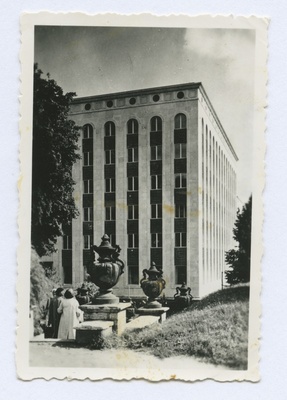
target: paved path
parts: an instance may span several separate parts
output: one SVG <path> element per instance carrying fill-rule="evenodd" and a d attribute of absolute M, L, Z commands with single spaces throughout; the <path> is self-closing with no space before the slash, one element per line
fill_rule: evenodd
<path fill-rule="evenodd" d="M 153 368 L 168 369 L 193 369 L 218 370 L 229 369 L 224 366 L 215 366 L 211 364 L 203 363 L 192 357 L 179 356 L 162 359 L 156 357 L 142 352 L 138 352 L 124 349 L 100 350 L 90 350 L 86 348 L 73 347 L 71 344 L 56 343 L 52 342 L 35 341 L 30 343 L 30 367 L 60 367 L 89 368 L 145 368 L 149 369 Z"/>

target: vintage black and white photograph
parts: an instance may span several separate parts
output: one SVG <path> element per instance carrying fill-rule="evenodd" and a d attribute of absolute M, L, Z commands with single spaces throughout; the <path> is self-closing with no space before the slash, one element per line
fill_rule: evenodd
<path fill-rule="evenodd" d="M 264 146 L 266 36 L 267 22 L 261 18 L 201 17 L 180 17 L 158 18 L 150 16 L 124 17 L 108 15 L 95 17 L 41 13 L 22 17 L 22 85 L 22 142 L 21 153 L 23 189 L 21 194 L 19 275 L 18 290 L 23 301 L 19 303 L 18 360 L 19 376 L 24 379 L 45 378 L 120 379 L 143 378 L 152 380 L 179 379 L 258 380 L 260 321 L 260 261 L 262 254 L 261 232 L 263 217 L 261 194 L 264 186 Z M 25 264 L 25 275 L 20 264 Z"/>

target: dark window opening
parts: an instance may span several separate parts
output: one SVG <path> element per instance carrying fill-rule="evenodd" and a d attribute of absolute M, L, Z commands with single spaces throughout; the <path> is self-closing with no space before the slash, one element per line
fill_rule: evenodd
<path fill-rule="evenodd" d="M 130 134 L 138 134 L 138 121 L 134 119 L 130 119 L 127 124 L 127 133 Z"/>
<path fill-rule="evenodd" d="M 156 116 L 152 118 L 151 119 L 150 126 L 151 132 L 163 131 L 162 130 L 162 119 L 160 117 Z"/>
<path fill-rule="evenodd" d="M 182 284 L 184 281 L 186 284 L 187 280 L 187 277 L 186 266 L 182 265 L 183 266 L 176 266 L 175 269 L 175 283 L 178 284 Z"/>
<path fill-rule="evenodd" d="M 153 100 L 154 102 L 158 102 L 160 100 L 160 96 L 156 94 L 156 95 L 153 96 Z"/>
<path fill-rule="evenodd" d="M 186 121 L 186 116 L 183 114 L 177 114 L 175 117 L 175 129 L 186 129 L 187 126 Z"/>
<path fill-rule="evenodd" d="M 138 266 L 129 266 L 128 269 L 128 284 L 136 284 L 136 286 L 139 282 L 139 270 Z"/>
<path fill-rule="evenodd" d="M 83 131 L 83 138 L 85 139 L 89 139 L 93 137 L 93 129 L 92 125 L 88 124 L 86 124 L 85 126 L 84 124 Z"/>

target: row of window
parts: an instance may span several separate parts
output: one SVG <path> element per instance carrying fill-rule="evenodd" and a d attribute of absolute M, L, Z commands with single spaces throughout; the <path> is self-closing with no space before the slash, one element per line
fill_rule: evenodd
<path fill-rule="evenodd" d="M 187 246 L 187 239 L 186 232 L 176 232 L 175 235 L 175 246 L 176 248 L 185 247 Z M 163 246 L 163 242 L 162 233 L 151 233 L 151 247 L 154 248 L 162 248 Z M 131 248 L 138 248 L 138 242 L 139 244 L 138 238 L 138 234 L 134 233 L 130 233 L 132 234 L 128 234 L 128 247 Z"/>
<path fill-rule="evenodd" d="M 162 204 L 151 204 L 151 219 L 162 219 Z M 128 205 L 128 220 L 139 220 L 139 214 L 138 205 Z M 105 206 L 105 220 L 109 221 L 116 219 L 116 206 Z M 186 218 L 186 204 L 175 204 L 175 218 Z M 84 222 L 93 222 L 93 207 L 84 207 L 83 211 L 84 213 Z"/>
<path fill-rule="evenodd" d="M 186 143 L 180 143 L 175 145 L 175 159 L 186 158 Z M 162 160 L 162 145 L 157 145 L 155 146 L 151 146 L 151 161 Z M 128 148 L 128 162 L 138 162 L 138 147 L 134 147 L 132 148 Z M 115 164 L 115 150 L 105 150 L 105 164 Z M 83 166 L 93 166 L 93 152 L 83 152 Z"/>
<path fill-rule="evenodd" d="M 175 145 L 175 159 L 179 159 L 186 158 L 186 143 L 179 143 Z M 162 160 L 162 145 L 151 146 L 151 158 L 150 156 L 151 161 Z M 128 148 L 128 162 L 138 162 L 138 147 Z M 111 150 L 105 150 L 105 164 L 109 165 L 111 164 L 115 164 L 115 149 Z M 83 152 L 83 166 L 93 166 L 93 151 L 88 152 Z"/>
<path fill-rule="evenodd" d="M 174 130 L 181 129 L 186 129 L 187 126 L 186 117 L 185 115 L 180 113 L 175 116 L 174 121 Z M 158 116 L 154 116 L 150 121 L 150 132 L 157 132 L 162 131 L 162 119 Z M 135 119 L 130 119 L 127 123 L 127 134 L 138 134 L 139 128 L 139 122 Z M 107 121 L 104 126 L 105 136 L 115 136 L 116 130 L 115 123 L 112 121 Z M 89 139 L 93 137 L 93 128 L 91 124 L 86 124 L 83 128 L 83 139 Z"/>
<path fill-rule="evenodd" d="M 151 190 L 158 190 L 162 189 L 162 175 L 151 175 Z M 186 173 L 179 173 L 175 175 L 175 188 L 186 188 Z M 105 193 L 114 193 L 116 190 L 116 182 L 115 178 L 105 178 Z M 138 180 L 138 176 L 127 177 L 128 181 L 128 191 L 138 191 L 139 189 Z M 84 180 L 84 194 L 93 194 L 93 180 Z"/>
<path fill-rule="evenodd" d="M 151 248 L 162 248 L 163 244 L 162 237 L 162 233 L 151 233 Z M 186 241 L 186 232 L 175 232 L 175 247 L 186 247 L 187 242 Z M 138 233 L 129 233 L 128 236 L 128 248 L 138 248 L 139 244 Z M 72 235 L 63 235 L 63 250 L 72 250 Z M 84 249 L 89 249 L 93 243 L 93 235 L 84 235 Z M 112 242 L 112 238 L 110 234 L 110 242 Z"/>

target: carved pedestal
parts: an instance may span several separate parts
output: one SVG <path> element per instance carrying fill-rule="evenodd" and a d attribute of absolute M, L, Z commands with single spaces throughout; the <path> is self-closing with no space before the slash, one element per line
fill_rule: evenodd
<path fill-rule="evenodd" d="M 144 315 L 155 316 L 159 317 L 159 322 L 161 323 L 165 321 L 166 319 L 166 314 L 169 309 L 169 307 L 151 308 L 140 307 L 137 311 L 139 315 Z"/>
<path fill-rule="evenodd" d="M 84 313 L 84 321 L 113 321 L 113 331 L 119 335 L 123 333 L 125 329 L 126 325 L 126 309 L 130 307 L 132 303 L 117 303 L 119 304 L 91 305 L 84 305 L 80 307 Z"/>

